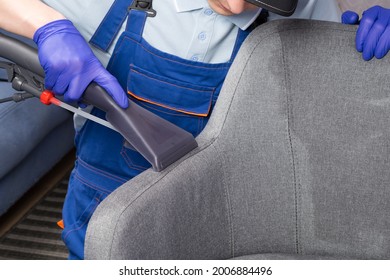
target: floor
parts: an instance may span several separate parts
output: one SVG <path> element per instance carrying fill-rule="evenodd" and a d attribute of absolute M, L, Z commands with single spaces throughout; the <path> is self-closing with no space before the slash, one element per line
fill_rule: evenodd
<path fill-rule="evenodd" d="M 57 221 L 61 219 L 61 215 L 62 207 L 67 188 L 67 175 L 63 180 L 56 185 L 48 194 L 44 196 L 38 204 L 33 207 L 27 215 L 23 218 L 9 231 L 0 239 L 0 259 L 7 260 L 67 260 L 68 252 L 61 238 L 61 229 L 56 225 Z"/>
<path fill-rule="evenodd" d="M 60 260 L 67 259 L 68 252 L 61 238 L 61 230 L 56 224 L 61 218 L 62 207 L 67 189 L 69 174 L 73 166 L 75 158 L 74 151 L 71 151 L 21 199 L 4 215 L 0 219 L 0 260 L 11 260 L 15 259 L 22 260 Z"/>

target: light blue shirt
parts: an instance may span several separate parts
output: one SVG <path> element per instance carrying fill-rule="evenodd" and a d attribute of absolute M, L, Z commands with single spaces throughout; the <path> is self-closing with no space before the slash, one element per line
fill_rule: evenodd
<path fill-rule="evenodd" d="M 252 23 L 260 12 L 260 9 L 255 9 L 233 17 L 225 17 L 215 13 L 209 6 L 207 0 L 153 0 L 153 8 L 158 12 L 155 18 L 148 17 L 144 30 L 143 37 L 154 47 L 165 52 L 176 55 L 182 58 L 205 62 L 213 63 L 226 62 L 230 58 L 236 37 L 239 28 L 245 29 Z M 68 19 L 72 21 L 84 37 L 88 40 L 90 39 L 104 17 L 114 0 L 98 1 L 100 0 L 85 0 L 81 1 L 75 0 L 57 1 L 59 0 L 44 0 L 42 1 L 64 14 Z M 107 53 L 101 51 L 93 48 L 96 55 L 105 66 L 113 52 L 118 36 L 109 49 Z M 126 23 L 124 23 L 119 34 L 124 31 Z"/>
<path fill-rule="evenodd" d="M 162 51 L 190 60 L 212 63 L 225 62 L 229 60 L 234 46 L 239 28 L 246 29 L 257 17 L 261 9 L 257 8 L 246 12 L 236 16 L 222 16 L 214 12 L 209 6 L 207 0 L 171 0 L 169 6 L 167 1 L 153 1 L 154 8 L 157 12 L 156 18 L 148 18 L 144 31 L 144 38 L 153 46 Z"/>
<path fill-rule="evenodd" d="M 253 22 L 260 12 L 261 8 L 256 8 L 235 16 L 222 16 L 214 12 L 209 6 L 207 0 L 153 0 L 153 7 L 157 12 L 157 16 L 153 18 L 149 17 L 146 23 L 143 36 L 152 46 L 160 50 L 186 59 L 210 63 L 219 63 L 229 61 L 239 28 L 245 29 Z M 46 3 L 62 13 L 73 22 L 84 37 L 89 40 L 101 22 L 114 0 L 80 0 L 42 0 Z M 339 21 L 341 13 L 335 0 L 300 0 L 296 12 L 289 18 L 301 18 Z M 106 53 L 93 48 L 94 52 L 104 65 L 107 65 L 108 61 L 111 56 L 118 36 Z M 270 20 L 282 18 L 276 15 L 270 14 Z M 125 22 L 119 34 L 125 29 Z"/>
<path fill-rule="evenodd" d="M 341 21 L 341 11 L 339 6 L 337 0 L 299 0 L 296 10 L 293 15 L 288 18 L 294 18 L 309 19 L 339 22 Z M 274 14 L 270 13 L 269 20 L 285 19 L 287 18 Z"/>
<path fill-rule="evenodd" d="M 187 59 L 210 63 L 221 63 L 229 60 L 233 50 L 239 28 L 246 29 L 256 18 L 262 9 L 258 8 L 233 16 L 222 16 L 214 12 L 209 6 L 207 0 L 153 0 L 153 7 L 157 12 L 156 18 L 148 18 L 144 30 L 143 37 L 154 47 L 162 51 Z M 114 1 L 115 0 L 66 0 L 62 1 L 56 0 L 42 0 L 71 20 L 88 42 Z M 289 18 L 299 18 L 340 21 L 340 11 L 335 0 L 300 0 L 296 12 Z M 107 64 L 113 52 L 118 36 L 106 53 L 92 47 L 95 54 L 103 65 Z M 85 119 L 75 115 L 75 127 L 77 131 L 84 124 Z M 270 13 L 270 20 L 284 18 Z M 126 22 L 119 33 L 124 31 Z M 90 105 L 86 110 L 91 110 Z"/>

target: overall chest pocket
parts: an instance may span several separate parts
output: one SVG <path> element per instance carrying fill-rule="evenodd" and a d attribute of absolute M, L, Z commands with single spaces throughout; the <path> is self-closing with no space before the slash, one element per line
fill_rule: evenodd
<path fill-rule="evenodd" d="M 165 77 L 151 72 L 131 64 L 128 76 L 127 85 L 128 93 L 135 99 L 137 103 L 158 115 L 172 122 L 191 133 L 195 136 L 199 134 L 206 124 L 213 105 L 213 96 L 215 91 L 214 87 L 201 86 Z"/>

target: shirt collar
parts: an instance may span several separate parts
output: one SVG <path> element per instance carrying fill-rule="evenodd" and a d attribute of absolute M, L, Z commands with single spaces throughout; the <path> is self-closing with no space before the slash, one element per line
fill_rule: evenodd
<path fill-rule="evenodd" d="M 178 12 L 187 12 L 204 8 L 204 7 L 208 7 L 208 3 L 207 0 L 173 0 L 175 4 L 176 10 Z"/>
<path fill-rule="evenodd" d="M 227 16 L 224 17 L 238 27 L 243 30 L 247 29 L 255 20 L 261 12 L 261 8 L 255 8 L 257 9 L 248 10 L 239 15 Z M 188 12 L 204 8 L 210 8 L 208 4 L 207 0 L 173 0 L 175 4 L 176 10 L 179 13 L 184 12 Z"/>

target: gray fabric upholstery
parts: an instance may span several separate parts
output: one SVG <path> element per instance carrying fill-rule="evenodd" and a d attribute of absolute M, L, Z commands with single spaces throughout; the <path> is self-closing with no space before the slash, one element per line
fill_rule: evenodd
<path fill-rule="evenodd" d="M 123 185 L 107 198 L 96 210 L 88 227 L 85 252 L 88 259 L 205 259 L 256 258 L 281 257 L 302 259 L 311 258 L 390 259 L 390 160 L 390 55 L 381 60 L 364 61 L 354 48 L 355 26 L 346 26 L 336 23 L 301 20 L 282 20 L 268 23 L 255 30 L 244 43 L 229 73 L 208 125 L 198 138 L 199 148 L 160 173 L 149 170 Z"/>

